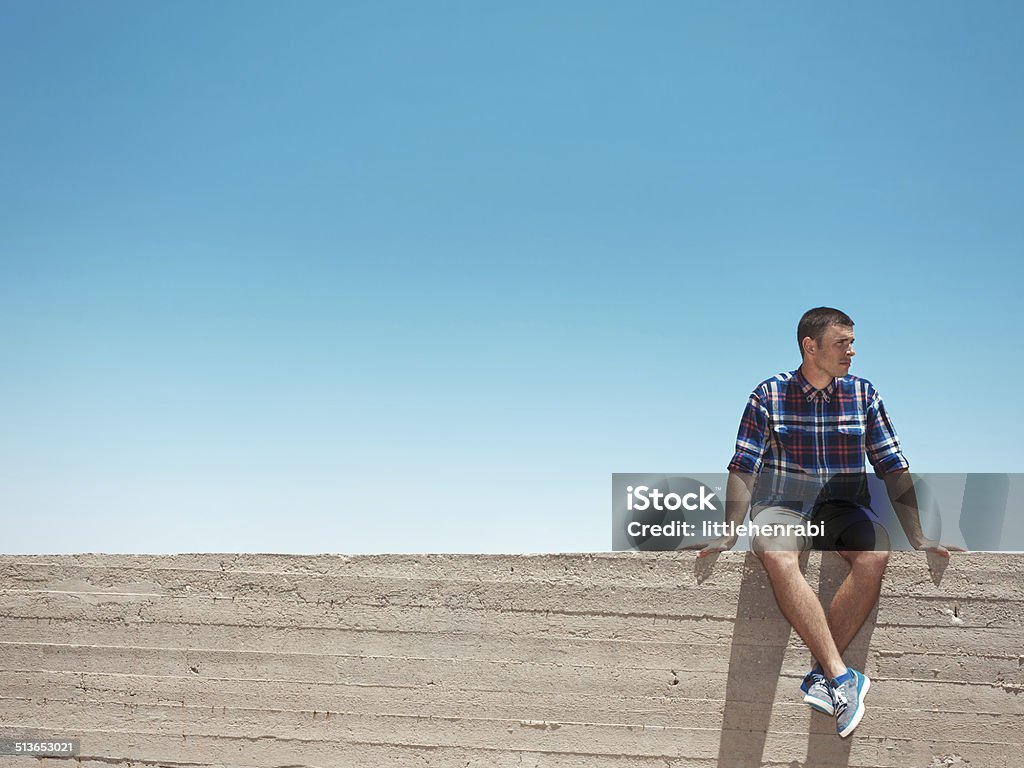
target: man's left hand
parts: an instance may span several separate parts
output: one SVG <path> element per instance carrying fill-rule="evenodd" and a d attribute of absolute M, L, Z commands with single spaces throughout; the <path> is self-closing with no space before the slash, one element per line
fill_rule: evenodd
<path fill-rule="evenodd" d="M 941 544 L 938 540 L 930 539 L 923 539 L 913 544 L 914 548 L 920 551 L 931 552 L 946 558 L 950 557 L 952 552 L 967 552 L 968 550 L 957 545 L 949 544 Z"/>

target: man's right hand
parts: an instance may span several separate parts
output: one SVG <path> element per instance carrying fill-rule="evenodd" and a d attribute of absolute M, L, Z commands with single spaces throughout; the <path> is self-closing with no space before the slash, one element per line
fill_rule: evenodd
<path fill-rule="evenodd" d="M 729 550 L 737 543 L 737 536 L 723 536 L 705 544 L 697 543 L 683 547 L 684 550 L 692 550 L 699 549 L 697 557 L 703 557 Z"/>

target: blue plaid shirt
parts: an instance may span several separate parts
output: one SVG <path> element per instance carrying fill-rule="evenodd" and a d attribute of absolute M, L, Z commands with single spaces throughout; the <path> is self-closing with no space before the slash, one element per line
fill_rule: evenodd
<path fill-rule="evenodd" d="M 752 504 L 755 508 L 778 504 L 806 512 L 815 502 L 841 500 L 870 507 L 866 478 L 867 460 L 879 476 L 909 467 L 879 393 L 869 381 L 850 375 L 835 379 L 823 389 L 815 389 L 798 370 L 781 373 L 759 384 L 749 398 L 740 423 L 734 456 L 728 466 L 728 470 L 757 475 Z"/>

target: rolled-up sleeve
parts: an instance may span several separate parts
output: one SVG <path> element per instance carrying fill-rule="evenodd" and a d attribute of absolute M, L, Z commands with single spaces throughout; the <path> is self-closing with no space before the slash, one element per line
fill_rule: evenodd
<path fill-rule="evenodd" d="M 867 432 L 866 441 L 867 456 L 876 472 L 880 477 L 897 470 L 909 468 L 909 462 L 902 453 L 899 440 L 880 395 L 875 391 L 868 407 L 866 423 Z"/>
<path fill-rule="evenodd" d="M 769 436 L 769 413 L 755 392 L 750 397 L 742 415 L 737 436 L 735 452 L 728 466 L 729 471 L 757 474 L 761 470 L 765 453 L 767 449 Z"/>

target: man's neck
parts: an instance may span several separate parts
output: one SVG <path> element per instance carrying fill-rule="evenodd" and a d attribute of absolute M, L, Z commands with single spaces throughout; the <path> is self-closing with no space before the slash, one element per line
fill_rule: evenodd
<path fill-rule="evenodd" d="M 814 368 L 804 361 L 799 369 L 804 378 L 816 389 L 825 389 L 835 378 L 819 369 Z"/>

